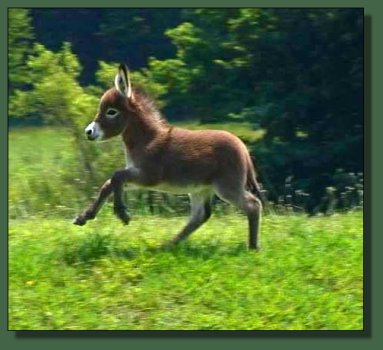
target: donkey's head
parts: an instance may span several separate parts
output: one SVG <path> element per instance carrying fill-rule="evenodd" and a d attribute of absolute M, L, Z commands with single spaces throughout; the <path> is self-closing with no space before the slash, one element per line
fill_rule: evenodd
<path fill-rule="evenodd" d="M 122 133 L 127 126 L 129 115 L 132 111 L 133 96 L 129 74 L 127 67 L 123 64 L 120 64 L 114 83 L 114 87 L 105 92 L 103 96 L 101 97 L 99 109 L 95 118 L 85 129 L 85 134 L 89 140 L 104 140 Z"/>

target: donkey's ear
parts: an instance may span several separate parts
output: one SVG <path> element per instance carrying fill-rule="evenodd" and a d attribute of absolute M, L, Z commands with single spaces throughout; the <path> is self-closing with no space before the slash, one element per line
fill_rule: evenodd
<path fill-rule="evenodd" d="M 119 68 L 114 81 L 115 87 L 120 93 L 120 94 L 129 99 L 131 99 L 132 95 L 132 91 L 129 73 L 128 69 L 125 64 L 120 64 Z"/>

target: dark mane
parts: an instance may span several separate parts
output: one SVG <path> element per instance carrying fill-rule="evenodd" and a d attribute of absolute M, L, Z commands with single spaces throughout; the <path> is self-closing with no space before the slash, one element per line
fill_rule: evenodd
<path fill-rule="evenodd" d="M 165 126 L 168 124 L 166 120 L 163 117 L 155 102 L 146 91 L 140 88 L 133 89 L 134 102 L 135 106 L 142 117 L 146 118 L 150 118 Z"/>

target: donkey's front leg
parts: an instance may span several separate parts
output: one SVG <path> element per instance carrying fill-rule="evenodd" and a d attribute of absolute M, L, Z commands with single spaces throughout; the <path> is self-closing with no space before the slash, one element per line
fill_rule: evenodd
<path fill-rule="evenodd" d="M 129 224 L 130 218 L 127 212 L 127 209 L 123 199 L 123 185 L 127 182 L 131 182 L 142 183 L 142 179 L 140 177 L 140 172 L 136 167 L 131 167 L 123 170 L 117 171 L 112 175 L 111 182 L 113 188 L 114 196 L 114 214 L 125 224 Z"/>
<path fill-rule="evenodd" d="M 77 225 L 82 226 L 89 220 L 94 219 L 109 195 L 111 194 L 113 189 L 111 181 L 111 179 L 108 179 L 103 185 L 100 190 L 94 202 L 81 214 L 74 219 L 73 223 Z"/>

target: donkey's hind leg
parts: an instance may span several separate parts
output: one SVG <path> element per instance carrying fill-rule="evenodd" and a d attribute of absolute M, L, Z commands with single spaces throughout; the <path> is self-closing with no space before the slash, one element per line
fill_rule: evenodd
<path fill-rule="evenodd" d="M 261 200 L 256 197 L 250 192 L 247 190 L 244 194 L 244 200 L 243 198 L 242 208 L 245 212 L 248 218 L 249 226 L 249 248 L 252 249 L 259 250 L 261 246 L 260 242 L 261 230 L 262 203 Z"/>
<path fill-rule="evenodd" d="M 81 226 L 85 225 L 86 221 L 93 219 L 94 219 L 98 212 L 101 208 L 104 203 L 113 190 L 112 186 L 111 181 L 109 178 L 103 185 L 99 191 L 99 192 L 96 198 L 88 208 L 81 214 L 76 217 L 73 222 L 75 224 Z"/>
<path fill-rule="evenodd" d="M 197 229 L 205 222 L 210 218 L 211 214 L 211 193 L 200 193 L 196 194 L 190 194 L 191 208 L 191 215 L 189 220 L 185 227 L 177 234 L 177 236 L 170 241 L 169 245 L 172 246 L 178 243 L 186 238 L 193 232 Z"/>
<path fill-rule="evenodd" d="M 230 203 L 238 207 L 245 212 L 248 219 L 249 227 L 249 248 L 251 249 L 260 250 L 260 230 L 262 209 L 262 205 L 261 201 L 250 192 L 244 189 L 239 187 L 235 188 L 229 186 L 225 186 L 217 184 L 216 187 L 216 193 L 221 199 Z"/>

